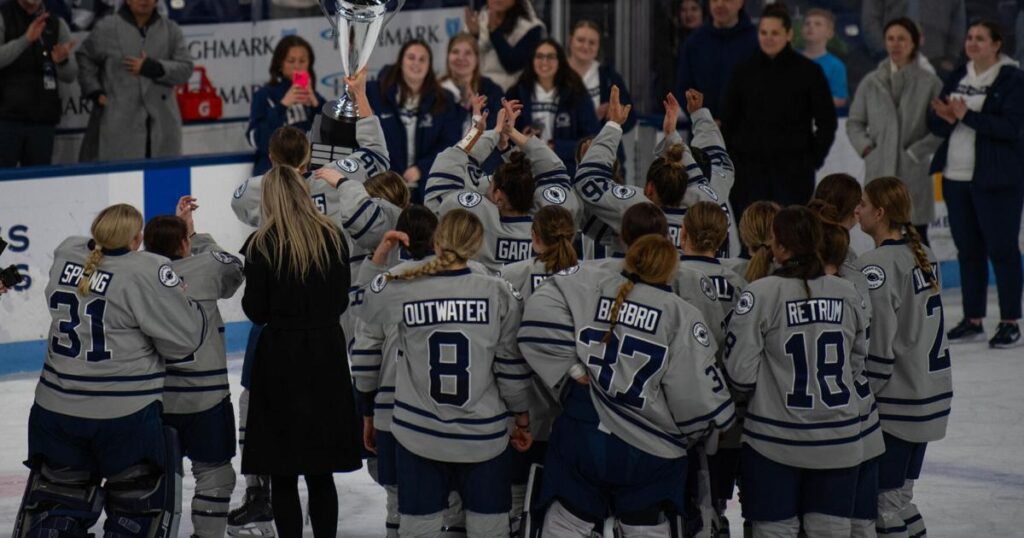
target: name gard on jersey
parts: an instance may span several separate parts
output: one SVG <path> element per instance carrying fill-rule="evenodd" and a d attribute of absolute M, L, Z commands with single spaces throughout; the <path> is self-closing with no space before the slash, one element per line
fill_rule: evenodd
<path fill-rule="evenodd" d="M 497 259 L 502 262 L 508 264 L 528 259 L 533 256 L 532 247 L 532 241 L 528 240 L 501 237 L 497 238 L 495 250 Z"/>

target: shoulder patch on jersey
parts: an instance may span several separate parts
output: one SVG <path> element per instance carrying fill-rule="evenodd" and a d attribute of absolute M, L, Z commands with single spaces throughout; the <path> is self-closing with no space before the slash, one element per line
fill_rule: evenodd
<path fill-rule="evenodd" d="M 717 293 L 716 289 L 714 285 L 708 277 L 702 275 L 700 278 L 700 284 L 702 292 L 712 301 L 717 301 L 718 299 Z"/>
<path fill-rule="evenodd" d="M 885 283 L 886 277 L 885 271 L 879 265 L 867 265 L 860 270 L 864 275 L 866 279 L 869 290 L 874 290 L 879 288 Z"/>
<path fill-rule="evenodd" d="M 213 251 L 212 256 L 218 261 L 224 264 L 228 264 L 243 265 L 240 259 L 226 252 L 222 251 Z"/>
<path fill-rule="evenodd" d="M 743 315 L 749 313 L 752 309 L 755 303 L 754 295 L 748 291 L 744 291 L 740 296 L 735 307 L 735 310 L 738 315 Z"/>
<path fill-rule="evenodd" d="M 552 186 L 545 189 L 542 194 L 545 200 L 552 204 L 561 205 L 565 203 L 567 196 L 565 189 L 559 186 Z"/>
<path fill-rule="evenodd" d="M 612 188 L 612 192 L 613 196 L 622 200 L 627 200 L 635 196 L 636 192 L 634 188 L 629 186 L 617 185 Z"/>
<path fill-rule="evenodd" d="M 464 192 L 459 194 L 457 199 L 458 199 L 459 204 L 467 208 L 471 208 L 476 206 L 482 201 L 482 197 L 480 194 L 473 192 Z"/>
<path fill-rule="evenodd" d="M 233 195 L 235 199 L 240 199 L 244 193 L 251 178 L 247 178 L 238 186 Z"/>
<path fill-rule="evenodd" d="M 173 288 L 179 286 L 181 283 L 181 279 L 175 272 L 171 266 L 167 264 L 162 264 L 158 270 L 158 275 L 161 282 L 164 286 Z"/>
<path fill-rule="evenodd" d="M 579 271 L 580 265 L 579 264 L 566 268 L 556 273 L 555 275 L 566 276 L 574 274 Z"/>
<path fill-rule="evenodd" d="M 379 274 L 371 281 L 370 288 L 374 293 L 379 293 L 385 288 L 389 281 L 388 278 L 388 272 Z"/>
<path fill-rule="evenodd" d="M 355 160 L 348 158 L 337 161 L 339 168 L 345 172 L 350 173 L 355 172 L 358 168 L 358 164 Z"/>
<path fill-rule="evenodd" d="M 707 327 L 704 323 L 697 321 L 692 328 L 692 334 L 699 343 L 705 347 L 709 347 L 710 343 L 709 329 Z"/>
<path fill-rule="evenodd" d="M 706 183 L 698 183 L 697 188 L 703 192 L 713 200 L 717 202 L 719 199 L 717 192 Z"/>
<path fill-rule="evenodd" d="M 510 292 L 518 301 L 524 300 L 521 294 L 511 282 L 502 278 L 502 279 L 508 288 Z"/>

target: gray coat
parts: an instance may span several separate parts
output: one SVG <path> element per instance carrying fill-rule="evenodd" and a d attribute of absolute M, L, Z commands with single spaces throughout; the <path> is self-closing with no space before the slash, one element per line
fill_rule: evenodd
<path fill-rule="evenodd" d="M 914 62 L 894 74 L 890 73 L 890 64 L 887 58 L 874 70 L 862 79 L 853 98 L 846 127 L 850 142 L 861 156 L 867 147 L 875 148 L 865 158 L 865 181 L 884 176 L 897 176 L 907 184 L 913 205 L 912 222 L 917 225 L 928 224 L 934 217 L 934 185 L 928 171 L 931 156 L 941 144 L 941 139 L 929 133 L 926 123 L 926 118 L 930 100 L 941 92 L 942 84 L 939 78 Z"/>
<path fill-rule="evenodd" d="M 189 81 L 194 66 L 187 51 L 181 30 L 175 22 L 155 14 L 144 35 L 136 25 L 118 12 L 99 21 L 76 53 L 79 64 L 79 80 L 84 97 L 105 92 L 108 101 L 99 121 L 99 160 L 140 159 L 145 157 L 147 118 L 151 119 L 151 157 L 180 155 L 182 146 L 181 119 L 173 86 Z M 164 73 L 155 79 L 131 74 L 121 63 L 127 57 L 139 57 L 144 51 L 147 59 L 158 61 Z"/>

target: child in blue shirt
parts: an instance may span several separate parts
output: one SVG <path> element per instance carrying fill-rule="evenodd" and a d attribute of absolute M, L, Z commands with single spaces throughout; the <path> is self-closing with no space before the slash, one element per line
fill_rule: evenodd
<path fill-rule="evenodd" d="M 821 67 L 828 81 L 836 108 L 845 109 L 849 100 L 849 95 L 847 83 L 847 72 L 844 64 L 838 57 L 827 51 L 826 45 L 834 36 L 834 16 L 830 10 L 819 8 L 813 8 L 807 11 L 802 28 L 802 36 L 804 43 L 803 54 Z"/>

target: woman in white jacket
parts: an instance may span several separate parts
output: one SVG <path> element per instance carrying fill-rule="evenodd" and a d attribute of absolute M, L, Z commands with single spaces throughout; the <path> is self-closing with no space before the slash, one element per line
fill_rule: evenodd
<path fill-rule="evenodd" d="M 487 0 L 485 7 L 477 13 L 467 6 L 465 20 L 468 31 L 478 38 L 481 75 L 491 79 L 506 91 L 518 80 L 521 71 L 532 61 L 532 52 L 544 35 L 545 29 L 544 23 L 538 18 L 531 0 Z"/>
<path fill-rule="evenodd" d="M 929 102 L 941 92 L 942 82 L 934 73 L 925 69 L 918 60 L 921 35 L 915 23 L 908 18 L 898 18 L 886 23 L 884 34 L 888 57 L 880 63 L 877 69 L 865 76 L 857 88 L 850 110 L 846 129 L 852 145 L 865 161 L 865 181 L 884 176 L 898 176 L 907 184 L 913 204 L 912 222 L 927 245 L 927 224 L 935 217 L 934 186 L 928 171 L 931 156 L 941 143 L 941 139 L 929 133 L 926 121 Z"/>

